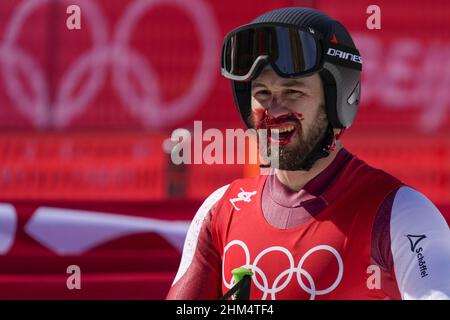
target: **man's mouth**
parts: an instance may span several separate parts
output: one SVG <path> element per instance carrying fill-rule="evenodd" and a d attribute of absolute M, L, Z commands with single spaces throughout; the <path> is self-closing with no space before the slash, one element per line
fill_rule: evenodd
<path fill-rule="evenodd" d="M 297 123 L 287 122 L 285 123 L 279 123 L 267 126 L 268 132 L 268 139 L 269 143 L 272 143 L 280 145 L 286 145 L 290 143 L 294 138 L 300 134 L 300 129 Z"/>
<path fill-rule="evenodd" d="M 277 117 L 271 116 L 267 110 L 256 110 L 252 115 L 252 119 L 255 124 L 255 127 L 257 130 L 262 129 L 267 129 L 267 135 L 268 143 L 282 145 L 286 145 L 293 141 L 296 137 L 300 136 L 301 132 L 301 126 L 300 121 L 304 120 L 302 113 L 292 112 Z"/>

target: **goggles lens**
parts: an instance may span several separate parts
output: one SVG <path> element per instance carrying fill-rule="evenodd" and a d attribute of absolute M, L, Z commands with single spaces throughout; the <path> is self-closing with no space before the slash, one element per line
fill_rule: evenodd
<path fill-rule="evenodd" d="M 222 65 L 223 72 L 226 77 L 233 78 L 242 78 L 241 80 L 249 80 L 244 78 L 250 78 L 256 67 L 258 59 L 264 58 L 270 59 L 272 63 L 282 74 L 291 75 L 299 75 L 311 72 L 319 68 L 320 62 L 320 45 L 318 39 L 314 38 L 310 33 L 294 28 L 278 26 L 263 26 L 261 27 L 254 27 L 235 32 L 227 36 L 224 47 Z"/>

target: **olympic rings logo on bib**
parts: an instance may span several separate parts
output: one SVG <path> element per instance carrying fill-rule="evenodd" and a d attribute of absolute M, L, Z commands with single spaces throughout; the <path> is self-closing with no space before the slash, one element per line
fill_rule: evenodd
<path fill-rule="evenodd" d="M 341 282 L 344 270 L 343 261 L 337 250 L 330 246 L 326 245 L 319 245 L 312 248 L 305 253 L 295 266 L 294 258 L 289 250 L 281 246 L 273 246 L 265 249 L 257 255 L 253 262 L 251 262 L 249 249 L 243 241 L 239 240 L 235 240 L 228 243 L 224 250 L 224 257 L 222 263 L 222 276 L 223 282 L 226 288 L 231 289 L 234 285 L 234 280 L 230 274 L 230 281 L 225 277 L 224 270 L 226 258 L 226 254 L 232 246 L 238 246 L 242 248 L 245 256 L 245 264 L 240 266 L 251 270 L 256 274 L 252 278 L 254 285 L 263 293 L 262 300 L 266 300 L 270 293 L 272 300 L 276 300 L 276 294 L 285 289 L 295 275 L 300 288 L 310 295 L 310 300 L 314 300 L 316 296 L 325 295 L 333 291 Z M 303 268 L 306 259 L 316 252 L 321 250 L 328 251 L 336 258 L 339 267 L 337 276 L 334 282 L 327 288 L 319 290 L 313 278 L 309 272 Z M 272 285 L 269 284 L 268 277 L 260 267 L 258 267 L 258 262 L 265 256 L 272 252 L 279 252 L 284 254 L 289 260 L 289 267 L 280 273 L 275 279 Z M 307 283 L 304 282 L 301 276 L 303 276 L 307 279 Z M 261 283 L 257 276 L 263 279 Z M 285 278 L 283 282 L 280 281 Z"/>

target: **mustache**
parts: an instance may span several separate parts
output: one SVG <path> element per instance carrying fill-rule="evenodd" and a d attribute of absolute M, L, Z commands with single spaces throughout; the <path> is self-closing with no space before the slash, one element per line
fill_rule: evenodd
<path fill-rule="evenodd" d="M 251 113 L 251 123 L 254 125 L 255 129 L 263 129 L 268 127 L 286 122 L 293 122 L 301 125 L 300 121 L 304 120 L 304 116 L 300 113 L 296 112 L 290 112 L 278 116 L 274 116 L 269 113 L 268 110 L 257 110 Z"/>

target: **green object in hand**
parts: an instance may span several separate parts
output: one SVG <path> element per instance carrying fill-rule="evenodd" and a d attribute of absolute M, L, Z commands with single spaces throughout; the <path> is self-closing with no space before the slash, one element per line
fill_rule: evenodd
<path fill-rule="evenodd" d="M 243 267 L 239 267 L 232 270 L 232 273 L 234 277 L 235 283 L 235 284 L 242 280 L 242 279 L 245 275 L 249 275 L 251 277 L 255 274 L 250 270 Z"/>
<path fill-rule="evenodd" d="M 251 278 L 254 274 L 252 271 L 243 267 L 239 267 L 232 270 L 232 273 L 234 278 L 235 284 L 239 283 L 245 276 L 249 276 Z M 240 290 L 241 289 L 237 290 L 234 296 L 235 300 L 239 296 Z"/>

